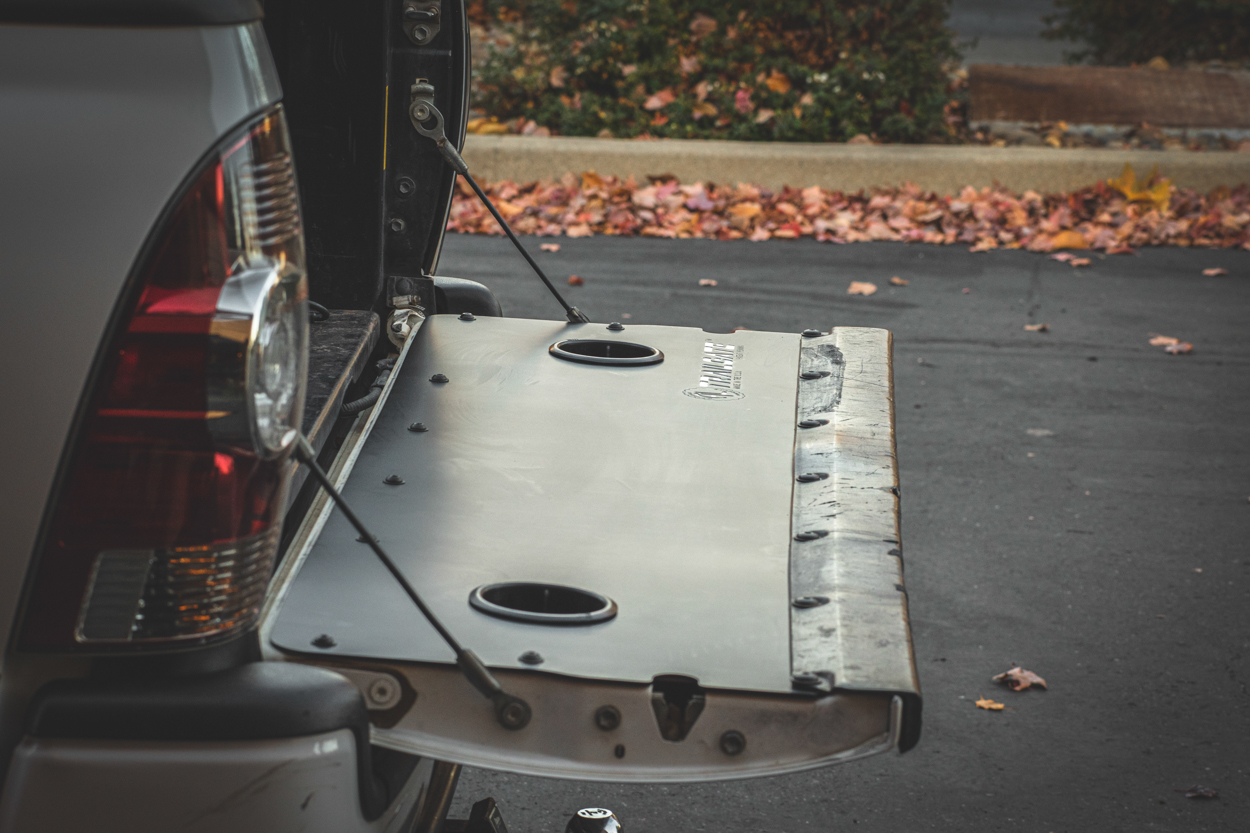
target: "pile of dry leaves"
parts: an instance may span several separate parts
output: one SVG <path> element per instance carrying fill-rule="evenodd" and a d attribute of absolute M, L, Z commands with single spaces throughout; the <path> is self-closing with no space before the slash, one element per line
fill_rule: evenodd
<path fill-rule="evenodd" d="M 973 252 L 1001 248 L 1030 250 L 1097 249 L 1111 254 L 1131 252 L 1136 246 L 1167 245 L 1250 249 L 1250 188 L 1218 189 L 1207 195 L 1175 187 L 1155 174 L 1141 183 L 1127 165 L 1122 176 L 1068 194 L 1042 195 L 1029 190 L 1019 196 L 1001 188 L 966 188 L 956 196 L 940 196 L 909 185 L 850 194 L 813 187 L 776 192 L 742 183 L 735 187 L 701 183 L 683 185 L 671 176 L 652 177 L 644 184 L 589 172 L 552 182 L 520 184 L 505 180 L 484 185 L 501 212 L 517 233 L 577 237 L 603 235 L 762 240 L 812 237 L 821 242 L 845 243 L 877 240 L 968 245 Z M 462 181 L 453 203 L 447 230 L 470 233 L 501 234 L 502 230 Z"/>

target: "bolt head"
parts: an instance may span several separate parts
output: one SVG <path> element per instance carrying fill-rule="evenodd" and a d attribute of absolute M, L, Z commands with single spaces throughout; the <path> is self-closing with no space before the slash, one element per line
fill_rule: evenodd
<path fill-rule="evenodd" d="M 459 315 L 459 320 L 464 321 L 472 321 L 476 320 L 474 314 L 467 311 L 463 312 Z"/>
<path fill-rule="evenodd" d="M 813 338 L 821 336 L 822 334 L 820 330 L 814 329 L 809 328 L 802 331 L 802 336 L 806 338 Z"/>
<path fill-rule="evenodd" d="M 598 708 L 595 713 L 594 718 L 595 723 L 598 728 L 604 731 L 612 731 L 616 729 L 620 726 L 622 717 L 618 708 L 612 705 L 605 705 Z"/>
<path fill-rule="evenodd" d="M 430 377 L 430 381 L 434 383 L 447 383 L 449 380 L 447 376 L 441 373 L 437 373 Z"/>
<path fill-rule="evenodd" d="M 614 749 L 614 753 L 615 757 L 619 759 L 624 758 L 626 751 L 626 747 L 622 744 L 617 744 Z"/>
<path fill-rule="evenodd" d="M 523 653 L 518 659 L 521 663 L 528 665 L 538 665 L 544 663 L 544 658 L 536 651 L 531 650 Z"/>
<path fill-rule="evenodd" d="M 808 609 L 821 606 L 828 603 L 830 601 L 829 597 L 816 595 L 817 596 L 807 596 L 795 598 L 792 602 L 792 606 L 799 609 Z"/>
<path fill-rule="evenodd" d="M 828 419 L 806 419 L 798 422 L 798 427 L 805 429 L 809 429 L 822 426 L 828 424 Z"/>
<path fill-rule="evenodd" d="M 397 474 L 392 474 L 385 478 L 384 483 L 395 486 L 404 484 L 405 480 Z"/>
<path fill-rule="evenodd" d="M 611 322 L 607 327 L 608 330 L 613 331 L 623 331 L 625 328 L 623 324 L 619 322 Z"/>
<path fill-rule="evenodd" d="M 728 755 L 733 756 L 737 755 L 744 751 L 746 747 L 746 740 L 743 734 L 735 730 L 729 730 L 722 734 L 720 741 L 720 747 L 723 752 Z"/>
<path fill-rule="evenodd" d="M 377 704 L 384 704 L 390 701 L 395 693 L 394 685 L 390 680 L 382 679 L 377 679 L 370 684 L 368 688 L 368 695 L 371 701 Z"/>
<path fill-rule="evenodd" d="M 392 232 L 402 232 L 407 227 L 405 222 L 402 218 L 396 217 L 389 220 L 389 227 Z"/>
<path fill-rule="evenodd" d="M 497 707 L 497 718 L 500 725 L 509 730 L 519 730 L 524 728 L 530 721 L 532 713 L 530 707 L 523 701 L 514 697 L 510 697 Z"/>
<path fill-rule="evenodd" d="M 428 428 L 423 422 L 413 422 L 408 428 L 409 432 L 420 433 L 427 432 Z"/>
<path fill-rule="evenodd" d="M 807 673 L 793 674 L 791 679 L 793 686 L 805 688 L 817 687 L 821 685 L 822 681 L 820 677 L 814 674 Z"/>
<path fill-rule="evenodd" d="M 405 175 L 397 180 L 397 189 L 400 194 L 406 196 L 412 194 L 415 190 L 415 181 Z"/>
<path fill-rule="evenodd" d="M 336 646 L 336 642 L 332 637 L 327 634 L 321 634 L 312 640 L 311 644 L 315 647 L 322 649 L 328 649 Z"/>

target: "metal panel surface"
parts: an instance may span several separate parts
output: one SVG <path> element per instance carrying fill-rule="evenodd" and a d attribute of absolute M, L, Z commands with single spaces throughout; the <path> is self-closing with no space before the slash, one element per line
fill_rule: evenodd
<path fill-rule="evenodd" d="M 789 553 L 799 336 L 745 331 L 722 336 L 684 328 L 632 326 L 615 333 L 602 326 L 493 318 L 431 317 L 420 330 L 345 490 L 345 495 L 452 632 L 492 667 L 522 669 L 517 657 L 529 650 L 542 654 L 541 672 L 648 684 L 658 674 L 689 674 L 706 687 L 789 693 L 790 684 Z M 289 587 L 270 634 L 274 646 L 291 651 L 421 662 L 451 663 L 452 655 L 336 510 Z M 572 585 L 607 595 L 619 604 L 619 614 L 610 622 L 580 627 L 537 625 L 496 619 L 471 609 L 467 597 L 476 586 L 501 581 L 533 581 Z M 561 361 L 547 354 L 552 342 L 571 337 L 640 342 L 662 350 L 665 361 L 648 367 L 607 367 Z M 724 391 L 708 397 L 699 377 L 726 379 Z M 320 652 L 310 642 L 323 632 L 333 636 L 336 646 Z M 704 355 L 730 355 L 730 366 L 705 364 Z M 416 420 L 430 427 L 424 434 L 406 430 Z M 404 478 L 403 486 L 383 483 L 392 474 Z M 451 380 L 442 385 L 428 380 L 439 372 Z"/>
<path fill-rule="evenodd" d="M 827 474 L 825 479 L 798 485 L 794 498 L 795 539 L 791 545 L 791 585 L 794 596 L 812 601 L 793 609 L 793 672 L 816 678 L 815 685 L 843 690 L 896 692 L 904 696 L 906 711 L 902 748 L 913 746 L 919 731 L 920 692 L 910 634 L 899 525 L 899 490 L 893 426 L 892 345 L 889 331 L 863 328 L 836 328 L 827 336 L 806 342 L 802 351 L 802 372 L 829 374 L 799 383 L 798 414 L 800 420 L 822 423 L 798 430 L 794 471 Z"/>

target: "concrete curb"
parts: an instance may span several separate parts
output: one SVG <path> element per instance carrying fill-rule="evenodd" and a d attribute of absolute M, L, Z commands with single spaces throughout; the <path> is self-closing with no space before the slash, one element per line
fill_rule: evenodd
<path fill-rule="evenodd" d="M 682 182 L 749 183 L 770 187 L 819 185 L 828 189 L 847 191 L 912 182 L 926 190 L 950 195 L 969 185 L 980 188 L 998 182 L 1012 191 L 1066 192 L 1118 175 L 1127 161 L 1143 177 L 1155 166 L 1178 186 L 1203 190 L 1250 182 L 1250 153 L 1040 148 L 993 148 L 978 146 L 805 144 L 685 140 L 634 141 L 568 137 L 468 136 L 463 154 L 476 178 L 487 180 L 509 179 L 520 182 L 559 178 L 565 173 L 593 170 L 603 175 L 634 176 L 641 182 L 648 174 L 675 174 Z"/>

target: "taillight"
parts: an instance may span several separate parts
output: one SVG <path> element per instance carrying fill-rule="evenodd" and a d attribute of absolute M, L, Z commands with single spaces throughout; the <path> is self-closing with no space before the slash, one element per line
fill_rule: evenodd
<path fill-rule="evenodd" d="M 291 448 L 300 423 L 306 374 L 308 327 L 303 239 L 294 171 L 283 113 L 276 108 L 221 144 L 194 177 L 157 232 L 104 355 L 50 521 L 26 605 L 18 647 L 25 650 L 101 649 L 199 644 L 235 634 L 254 622 L 264 597 L 279 536 Z"/>

